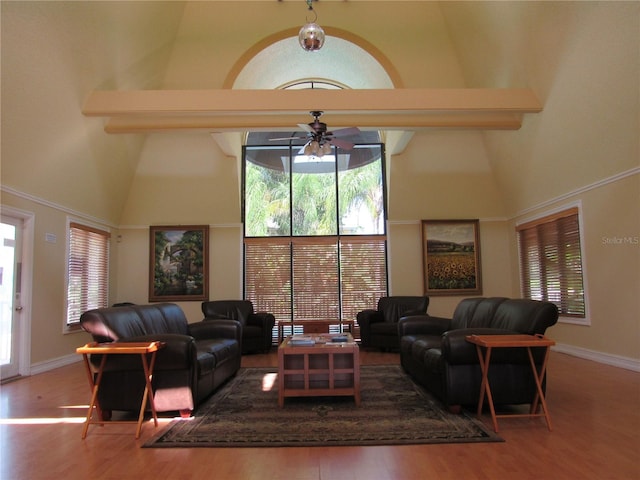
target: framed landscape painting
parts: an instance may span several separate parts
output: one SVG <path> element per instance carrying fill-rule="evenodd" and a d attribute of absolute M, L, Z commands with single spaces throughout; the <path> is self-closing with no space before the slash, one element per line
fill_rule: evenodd
<path fill-rule="evenodd" d="M 149 302 L 172 301 L 208 301 L 209 226 L 150 226 L 149 292 Z"/>
<path fill-rule="evenodd" d="M 422 220 L 422 237 L 424 280 L 425 295 L 482 295 L 480 257 L 479 220 Z"/>

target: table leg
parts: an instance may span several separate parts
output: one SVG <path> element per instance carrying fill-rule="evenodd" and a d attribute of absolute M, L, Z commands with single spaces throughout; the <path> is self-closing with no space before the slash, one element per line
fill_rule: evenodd
<path fill-rule="evenodd" d="M 536 367 L 531 349 L 531 347 L 527 347 L 529 360 L 536 385 L 536 393 L 531 405 L 530 414 L 534 415 L 538 409 L 539 403 L 541 404 L 544 416 L 546 420 L 549 431 L 552 430 L 551 422 L 547 407 L 546 401 L 542 387 L 542 383 L 545 377 L 550 348 L 546 346 L 544 359 L 539 372 Z"/>
<path fill-rule="evenodd" d="M 490 385 L 488 379 L 488 371 L 490 363 L 491 353 L 492 348 L 487 346 L 484 356 L 482 354 L 482 348 L 478 345 L 476 345 L 480 365 L 482 373 L 482 380 L 480 389 L 480 393 L 477 412 L 477 416 L 481 416 L 485 393 L 487 397 L 487 402 L 489 406 L 495 433 L 498 433 L 498 426 Z"/>
<path fill-rule="evenodd" d="M 137 440 L 140 436 L 146 406 L 148 400 L 155 426 L 157 427 L 158 421 L 153 395 L 153 391 L 151 382 L 156 356 L 156 352 L 151 352 L 151 361 L 148 363 L 146 354 L 141 354 L 141 357 L 146 383 L 141 404 L 136 433 L 136 438 Z"/>
<path fill-rule="evenodd" d="M 97 400 L 97 396 L 103 373 L 105 362 L 106 364 L 106 354 L 102 357 L 95 382 L 94 382 L 89 360 L 87 354 L 83 354 L 92 393 L 91 399 L 83 429 L 82 435 L 82 439 L 86 438 L 89 426 L 92 422 L 91 421 L 94 411 L 94 406 L 97 414 L 101 419 L 102 414 Z"/>

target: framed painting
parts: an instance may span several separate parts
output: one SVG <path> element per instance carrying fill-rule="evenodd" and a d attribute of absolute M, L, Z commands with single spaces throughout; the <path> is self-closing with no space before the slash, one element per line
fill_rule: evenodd
<path fill-rule="evenodd" d="M 422 220 L 422 237 L 424 280 L 424 287 L 425 295 L 482 295 L 480 255 L 479 220 Z"/>
<path fill-rule="evenodd" d="M 208 301 L 209 284 L 208 280 L 209 266 L 208 248 L 209 244 L 209 226 L 150 226 L 149 292 L 149 302 L 174 301 Z"/>

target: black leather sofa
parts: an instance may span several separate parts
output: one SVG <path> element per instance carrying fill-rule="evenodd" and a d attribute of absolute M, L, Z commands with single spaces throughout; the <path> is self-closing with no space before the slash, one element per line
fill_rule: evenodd
<path fill-rule="evenodd" d="M 236 320 L 242 324 L 242 353 L 248 353 L 257 351 L 262 352 L 268 352 L 272 346 L 272 333 L 275 323 L 275 318 L 273 314 L 265 312 L 254 312 L 254 307 L 251 301 L 247 300 L 218 300 L 202 302 L 201 308 L 204 316 L 204 320 L 218 320 L 231 319 Z"/>
<path fill-rule="evenodd" d="M 241 325 L 235 320 L 189 323 L 179 305 L 167 303 L 149 305 L 130 305 L 91 310 L 82 314 L 80 321 L 83 329 L 91 334 L 96 342 L 141 342 L 162 341 L 167 345 L 158 351 L 152 381 L 156 411 L 177 411 L 187 415 L 221 385 L 239 370 L 241 359 Z M 139 411 L 145 384 L 140 355 L 108 355 L 98 397 L 104 419 L 109 419 L 112 411 Z M 102 355 L 92 355 L 90 360 L 97 368 Z"/>
<path fill-rule="evenodd" d="M 465 336 L 473 334 L 542 334 L 558 320 L 558 309 L 553 303 L 522 299 L 495 298 L 471 298 L 462 300 L 456 308 L 452 319 L 441 318 L 424 315 L 403 317 L 398 324 L 400 339 L 400 358 L 402 367 L 417 381 L 438 397 L 453 411 L 459 410 L 461 406 L 472 406 L 478 404 L 481 379 L 481 373 L 475 345 L 466 341 Z M 505 348 L 493 350 L 489 372 L 489 379 L 495 405 L 512 405 L 532 403 L 536 388 L 526 350 Z M 534 349 L 534 359 L 539 366 L 543 358 L 542 349 Z"/>
<path fill-rule="evenodd" d="M 398 322 L 403 316 L 422 314 L 426 314 L 429 303 L 429 296 L 383 296 L 378 300 L 377 309 L 366 309 L 358 312 L 356 318 L 360 329 L 361 343 L 363 347 L 371 347 L 397 351 L 399 347 Z"/>

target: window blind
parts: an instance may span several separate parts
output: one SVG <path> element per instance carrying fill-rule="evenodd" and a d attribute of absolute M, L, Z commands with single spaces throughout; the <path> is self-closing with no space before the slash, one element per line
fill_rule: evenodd
<path fill-rule="evenodd" d="M 340 259 L 342 314 L 342 319 L 355 319 L 358 312 L 368 308 L 376 308 L 379 298 L 387 295 L 386 238 L 377 236 L 359 236 L 355 237 L 342 237 L 340 243 Z"/>
<path fill-rule="evenodd" d="M 557 305 L 561 315 L 584 318 L 586 313 L 584 294 L 579 222 L 577 207 L 567 210 L 516 227 L 518 237 L 520 252 L 522 295 L 526 298 L 549 301 Z"/>
<path fill-rule="evenodd" d="M 273 313 L 277 319 L 287 320 L 336 319 L 355 319 L 357 312 L 365 308 L 375 308 L 378 299 L 387 293 L 386 260 L 386 238 L 382 236 L 362 236 L 346 237 L 328 236 L 324 237 L 285 237 L 245 238 L 245 297 L 253 302 L 257 308 Z"/>
<path fill-rule="evenodd" d="M 68 275 L 67 302 L 67 317 L 66 322 L 67 326 L 78 326 L 81 314 L 90 309 L 106 307 L 108 303 L 108 283 L 109 243 L 110 233 L 76 223 L 70 223 L 69 236 Z"/>

